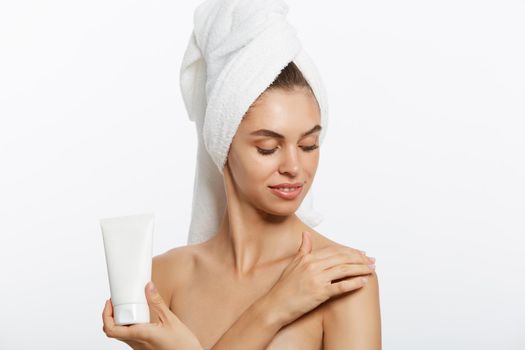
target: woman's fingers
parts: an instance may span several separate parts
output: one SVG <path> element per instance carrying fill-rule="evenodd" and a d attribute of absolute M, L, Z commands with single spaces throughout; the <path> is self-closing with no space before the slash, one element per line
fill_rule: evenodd
<path fill-rule="evenodd" d="M 149 339 L 151 334 L 150 329 L 148 329 L 149 324 L 135 324 L 127 326 L 120 326 L 115 324 L 113 314 L 113 308 L 111 300 L 107 299 L 102 315 L 103 321 L 103 331 L 108 337 L 120 340 L 135 348 L 140 344 Z"/>
<path fill-rule="evenodd" d="M 104 333 L 108 334 L 115 325 L 114 320 L 112 316 L 112 308 L 111 303 L 109 298 L 108 300 L 106 300 L 102 315 L 103 325 L 103 329 Z"/>
<path fill-rule="evenodd" d="M 374 269 L 366 265 L 360 264 L 340 264 L 328 269 L 323 271 L 323 275 L 326 281 L 332 281 L 353 276 L 363 275 L 373 273 Z"/>
<path fill-rule="evenodd" d="M 330 268 L 337 265 L 344 264 L 358 264 L 367 265 L 371 263 L 367 258 L 359 254 L 350 254 L 338 251 L 330 255 L 329 253 L 323 257 L 316 257 L 315 261 L 312 261 L 312 264 L 320 271 Z"/>
<path fill-rule="evenodd" d="M 102 316 L 103 320 L 103 330 L 105 334 L 109 337 L 114 338 L 121 340 L 127 338 L 129 335 L 126 327 L 122 326 L 117 326 L 114 321 L 112 304 L 110 299 L 106 300 L 106 301 Z"/>
<path fill-rule="evenodd" d="M 307 231 L 303 231 L 302 236 L 302 242 L 298 253 L 299 255 L 303 255 L 311 253 L 312 249 L 311 234 Z"/>
<path fill-rule="evenodd" d="M 145 291 L 147 301 L 151 311 L 154 311 L 158 316 L 161 322 L 164 324 L 172 322 L 174 318 L 174 315 L 169 308 L 165 303 L 162 297 L 154 285 L 152 281 L 151 281 L 146 284 Z"/>
<path fill-rule="evenodd" d="M 168 315 L 161 311 L 165 308 L 171 313 L 172 317 L 168 317 L 170 321 L 167 325 L 161 322 L 155 323 L 145 323 L 119 326 L 115 324 L 113 313 L 113 307 L 111 300 L 107 300 L 102 315 L 104 324 L 103 330 L 108 337 L 115 338 L 124 342 L 134 349 L 139 350 L 184 349 L 201 349 L 198 338 L 167 308 L 157 290 L 146 290 L 146 294 L 150 310 L 155 310 L 164 316 Z M 147 284 L 147 288 L 151 284 Z"/>
<path fill-rule="evenodd" d="M 341 294 L 347 292 L 355 290 L 362 287 L 367 283 L 368 277 L 366 276 L 359 276 L 351 278 L 339 281 L 340 282 L 333 283 L 327 286 L 328 293 L 330 298 Z"/>

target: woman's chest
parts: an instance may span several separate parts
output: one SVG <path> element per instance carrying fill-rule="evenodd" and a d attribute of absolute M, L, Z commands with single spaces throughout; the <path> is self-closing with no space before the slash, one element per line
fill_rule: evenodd
<path fill-rule="evenodd" d="M 170 307 L 177 316 L 197 337 L 205 349 L 210 349 L 234 323 L 249 306 L 266 293 L 273 284 L 265 285 L 239 285 L 216 279 L 201 280 L 194 278 L 192 283 L 186 284 L 187 288 L 173 291 Z M 268 346 L 267 350 L 290 350 L 294 349 L 311 350 L 321 350 L 323 333 L 320 309 L 315 309 L 280 329 Z"/>

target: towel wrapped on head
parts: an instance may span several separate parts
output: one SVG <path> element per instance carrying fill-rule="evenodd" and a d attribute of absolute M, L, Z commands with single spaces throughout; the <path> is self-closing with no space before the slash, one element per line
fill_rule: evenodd
<path fill-rule="evenodd" d="M 182 62 L 180 72 L 180 85 L 184 102 L 190 120 L 195 122 L 198 136 L 197 158 L 193 192 L 192 215 L 187 244 L 195 244 L 208 240 L 216 233 L 226 206 L 226 198 L 223 180 L 223 169 L 231 142 L 242 119 L 252 103 L 268 88 L 284 67 L 293 61 L 310 85 L 320 107 L 322 128 L 318 142 L 323 141 L 327 128 L 328 115 L 325 88 L 317 69 L 303 48 L 295 30 L 286 19 L 288 7 L 283 0 L 208 0 L 201 3 L 194 12 L 194 26 Z M 322 217 L 313 207 L 313 183 L 296 213 L 300 219 L 313 228 L 322 221 Z"/>

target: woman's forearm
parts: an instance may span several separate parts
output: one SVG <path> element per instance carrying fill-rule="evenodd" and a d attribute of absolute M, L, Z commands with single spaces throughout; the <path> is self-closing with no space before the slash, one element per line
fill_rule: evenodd
<path fill-rule="evenodd" d="M 270 307 L 270 299 L 263 297 L 252 304 L 221 337 L 213 346 L 210 350 L 265 350 L 282 326 L 286 324 L 284 320 L 275 308 Z"/>

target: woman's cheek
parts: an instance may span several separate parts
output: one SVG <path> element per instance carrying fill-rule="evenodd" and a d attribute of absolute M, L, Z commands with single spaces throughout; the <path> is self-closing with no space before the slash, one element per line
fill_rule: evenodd
<path fill-rule="evenodd" d="M 263 155 L 261 154 L 257 151 L 255 151 L 252 157 L 252 162 L 254 167 L 259 170 L 266 169 L 266 168 L 274 166 L 275 162 L 275 157 L 272 157 L 272 155 Z"/>

